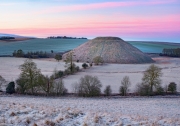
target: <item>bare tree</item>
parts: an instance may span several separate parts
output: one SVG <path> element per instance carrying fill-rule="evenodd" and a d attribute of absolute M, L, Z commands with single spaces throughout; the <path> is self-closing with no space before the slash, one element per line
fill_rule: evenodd
<path fill-rule="evenodd" d="M 148 85 L 150 88 L 150 94 L 154 93 L 153 92 L 153 88 L 155 87 L 155 88 L 159 87 L 161 83 L 161 79 L 160 78 L 162 75 L 161 68 L 160 68 L 157 66 L 153 64 L 154 65 L 150 65 L 150 66 L 144 73 L 142 80 L 142 85 Z"/>
<path fill-rule="evenodd" d="M 57 96 L 61 96 L 65 94 L 67 89 L 65 88 L 64 83 L 62 79 L 57 80 L 59 81 L 54 82 L 54 92 L 55 92 Z"/>
<path fill-rule="evenodd" d="M 95 77 L 88 75 L 83 76 L 85 77 L 80 78 L 80 80 L 78 84 L 78 93 L 80 96 L 91 97 L 95 96 L 99 96 L 101 92 L 101 89 L 99 89 L 103 86 L 102 85 L 99 79 L 97 78 L 99 77 L 93 76 Z"/>
<path fill-rule="evenodd" d="M 46 96 L 50 96 L 48 95 L 52 92 L 53 88 L 53 80 L 54 82 L 53 78 L 47 76 L 41 75 L 40 75 L 38 79 L 38 85 L 46 94 Z"/>
<path fill-rule="evenodd" d="M 121 82 L 121 85 L 119 90 L 120 94 L 123 94 L 121 95 L 126 96 L 128 91 L 129 91 L 129 86 L 130 88 L 131 84 L 130 80 L 128 76 L 125 76 Z"/>

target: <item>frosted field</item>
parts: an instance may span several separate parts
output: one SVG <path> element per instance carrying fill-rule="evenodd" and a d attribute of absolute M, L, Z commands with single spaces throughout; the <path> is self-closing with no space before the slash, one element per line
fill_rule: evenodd
<path fill-rule="evenodd" d="M 180 97 L 168 98 L 155 98 L 157 97 L 149 98 L 102 98 L 69 98 L 71 97 L 54 98 L 26 97 L 20 96 L 22 97 L 14 96 L 9 97 L 5 96 L 0 96 L 0 125 L 17 126 L 25 126 L 29 125 L 32 126 L 36 126 L 35 123 L 39 126 L 55 126 L 53 125 L 60 126 L 131 126 L 137 126 L 141 125 L 148 126 L 176 126 L 180 125 L 180 108 L 179 110 L 180 102 Z"/>
<path fill-rule="evenodd" d="M 141 79 L 143 75 L 143 72 L 152 64 L 105 64 L 101 66 L 94 66 L 91 68 L 84 70 L 83 71 L 70 76 L 64 78 L 65 87 L 67 88 L 70 93 L 73 92 L 73 85 L 74 83 L 79 81 L 79 79 L 85 75 L 89 75 L 96 76 L 99 78 L 103 85 L 102 90 L 103 91 L 106 86 L 107 85 L 111 85 L 111 86 L 113 93 L 118 93 L 121 81 L 124 76 L 129 76 L 130 78 L 131 83 L 130 92 L 134 92 L 136 89 L 136 84 L 141 82 Z M 156 62 L 155 64 L 162 68 L 163 75 L 161 79 L 162 79 L 162 86 L 164 87 L 170 83 L 171 82 L 175 82 L 177 85 L 177 91 L 180 92 L 180 58 L 168 58 L 159 57 L 153 59 L 157 61 Z M 4 58 L 0 57 L 0 75 L 4 77 L 7 81 L 15 81 L 18 77 L 21 71 L 18 69 L 19 65 L 23 64 L 23 63 L 25 59 L 23 58 Z M 63 62 L 58 62 L 53 59 L 36 59 L 34 60 L 33 60 L 37 65 L 38 68 L 41 69 L 42 73 L 49 76 L 53 73 L 54 69 L 60 70 L 64 70 L 65 63 Z M 75 61 L 76 65 L 77 65 L 81 68 L 82 63 L 76 63 Z"/>
<path fill-rule="evenodd" d="M 157 126 L 161 125 L 166 126 L 176 126 L 180 125 L 180 96 L 176 96 L 170 97 L 171 96 L 161 97 L 121 98 L 122 97 L 107 98 L 103 97 L 95 98 L 62 97 L 55 98 L 49 97 L 13 96 L 15 95 L 8 96 L 0 95 L 0 126 L 44 126 L 91 126 L 137 126 L 141 125 L 148 126 Z M 140 82 L 144 71 L 148 68 L 150 64 L 106 64 L 101 66 L 93 66 L 92 68 L 84 70 L 74 75 L 69 76 L 64 78 L 65 85 L 69 92 L 73 92 L 73 83 L 78 82 L 79 78 L 85 75 L 90 75 L 97 76 L 101 81 L 103 85 L 102 92 L 106 85 L 110 85 L 114 93 L 118 93 L 119 88 L 121 80 L 125 75 L 129 76 L 132 84 L 130 88 L 132 92 L 135 90 L 135 85 Z M 162 68 L 163 75 L 162 80 L 162 85 L 164 86 L 168 84 L 172 81 L 176 82 L 178 85 L 178 91 L 180 91 L 180 80 L 179 76 L 180 68 L 180 58 L 155 58 L 157 65 Z M 23 64 L 25 58 L 0 58 L 0 73 L 5 79 L 9 81 L 16 80 L 20 74 L 19 65 Z M 43 74 L 47 75 L 51 75 L 56 67 L 57 70 L 64 70 L 64 62 L 57 62 L 53 59 L 36 59 L 32 61 L 34 61 L 41 70 Z M 81 63 L 75 63 L 81 67 Z"/>

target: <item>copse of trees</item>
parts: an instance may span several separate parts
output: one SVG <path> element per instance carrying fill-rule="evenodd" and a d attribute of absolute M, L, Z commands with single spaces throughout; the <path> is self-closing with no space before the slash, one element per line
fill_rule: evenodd
<path fill-rule="evenodd" d="M 2 36 L 1 38 L 0 36 L 0 40 L 6 40 L 15 39 L 15 37 L 6 36 Z"/>
<path fill-rule="evenodd" d="M 20 48 L 19 50 L 15 51 L 17 50 L 14 50 L 13 55 L 15 57 L 24 57 L 24 53 Z"/>
<path fill-rule="evenodd" d="M 64 95 L 67 93 L 67 89 L 64 87 L 64 83 L 62 80 L 62 79 L 55 80 L 55 79 L 54 75 L 50 76 L 51 77 L 45 76 L 41 73 L 40 69 L 38 69 L 36 65 L 31 59 L 27 59 L 20 67 L 21 73 L 19 77 L 16 81 L 17 86 L 16 91 L 17 89 L 17 93 L 26 94 L 33 94 L 31 95 L 40 94 L 44 94 L 47 96 L 51 95 L 55 95 L 59 96 Z"/>
<path fill-rule="evenodd" d="M 28 52 L 26 53 L 22 51 L 24 50 L 18 49 L 20 50 L 15 51 L 17 50 L 14 50 L 13 55 L 14 57 L 18 57 L 31 58 L 49 58 L 48 54 L 46 53 L 48 52 L 43 51 L 45 52 L 41 51 L 36 51 L 34 52 L 30 51 L 32 52 Z"/>
<path fill-rule="evenodd" d="M 46 38 L 51 39 L 86 39 L 88 38 L 80 37 L 82 38 L 73 37 L 61 36 L 51 36 Z"/>
<path fill-rule="evenodd" d="M 162 53 L 158 54 L 161 56 L 165 56 L 174 57 L 180 57 L 180 48 L 176 48 L 174 49 L 163 49 Z"/>

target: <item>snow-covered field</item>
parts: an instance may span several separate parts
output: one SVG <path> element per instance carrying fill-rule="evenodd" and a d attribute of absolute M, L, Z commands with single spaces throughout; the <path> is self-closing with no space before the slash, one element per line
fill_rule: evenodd
<path fill-rule="evenodd" d="M 89 69 L 83 70 L 83 71 L 67 77 L 63 79 L 65 84 L 65 86 L 68 90 L 69 92 L 73 92 L 73 85 L 74 83 L 79 81 L 79 79 L 85 75 L 89 75 L 96 76 L 99 78 L 103 85 L 102 90 L 103 91 L 106 86 L 107 85 L 111 85 L 111 86 L 113 93 L 118 93 L 121 81 L 124 76 L 129 76 L 131 81 L 131 83 L 130 92 L 134 92 L 136 88 L 136 84 L 141 82 L 141 79 L 143 75 L 143 72 L 152 64 L 105 64 L 101 66 L 94 66 Z M 155 64 L 162 68 L 163 75 L 161 79 L 162 79 L 162 86 L 164 87 L 170 83 L 170 82 L 174 82 L 177 83 L 177 91 L 179 91 L 180 93 L 180 79 L 179 75 L 180 69 L 180 58 L 174 58 L 158 57 L 153 59 L 157 62 Z M 18 69 L 19 65 L 23 64 L 23 63 L 25 59 L 23 58 L 4 58 L 0 57 L 0 75 L 4 77 L 6 80 L 11 81 L 15 81 L 18 77 L 20 73 L 20 70 Z M 53 59 L 34 59 L 33 61 L 36 63 L 38 68 L 41 69 L 42 73 L 46 75 L 50 75 L 53 73 L 54 69 L 60 70 L 64 70 L 65 63 L 63 62 L 58 62 Z M 81 67 L 82 63 L 77 63 L 75 64 Z"/>
<path fill-rule="evenodd" d="M 147 98 L 113 98 L 82 98 L 70 97 L 54 98 L 22 96 L 0 96 L 0 126 L 4 125 L 9 126 L 28 126 L 26 125 L 35 126 L 55 126 L 53 125 L 60 126 L 137 126 L 141 125 L 148 126 L 176 126 L 180 125 L 180 97 L 168 98 L 159 98 L 155 97 Z"/>

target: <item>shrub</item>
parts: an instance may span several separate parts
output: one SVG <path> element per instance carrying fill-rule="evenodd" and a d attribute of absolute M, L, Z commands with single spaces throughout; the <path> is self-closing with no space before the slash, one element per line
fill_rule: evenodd
<path fill-rule="evenodd" d="M 60 78 L 64 76 L 64 72 L 60 70 L 59 72 L 58 70 L 58 74 L 59 78 Z"/>
<path fill-rule="evenodd" d="M 109 84 L 108 87 L 107 85 L 104 91 L 104 93 L 106 96 L 110 96 L 112 92 L 111 87 Z"/>
<path fill-rule="evenodd" d="M 177 84 L 175 82 L 171 82 L 168 86 L 168 91 L 172 92 L 170 93 L 175 93 L 176 92 Z"/>
<path fill-rule="evenodd" d="M 76 66 L 75 69 L 77 73 L 80 69 L 79 66 Z"/>
<path fill-rule="evenodd" d="M 12 94 L 15 93 L 15 83 L 14 82 L 10 82 L 7 87 L 6 89 L 6 93 Z"/>
<path fill-rule="evenodd" d="M 68 75 L 72 74 L 71 73 L 69 69 L 65 69 L 64 74 L 64 76 Z"/>
<path fill-rule="evenodd" d="M 164 89 L 160 86 L 156 88 L 156 95 L 164 95 Z"/>
<path fill-rule="evenodd" d="M 62 56 L 63 55 L 57 54 L 56 53 L 55 58 L 59 63 L 59 60 L 63 59 L 62 58 Z"/>
<path fill-rule="evenodd" d="M 94 65 L 91 63 L 88 65 L 91 67 Z"/>
<path fill-rule="evenodd" d="M 130 80 L 128 76 L 125 76 L 121 82 L 121 85 L 119 90 L 120 94 L 123 94 L 121 95 L 126 96 L 128 91 L 129 91 L 129 88 L 131 84 Z"/>
<path fill-rule="evenodd" d="M 88 75 L 83 76 L 85 77 L 80 78 L 79 84 L 78 82 L 76 89 L 77 88 L 78 95 L 81 96 L 88 97 L 99 96 L 101 93 L 101 89 L 99 89 L 103 86 L 102 85 L 99 79 L 97 78 L 99 77 L 93 76 L 95 77 Z"/>
<path fill-rule="evenodd" d="M 88 66 L 88 64 L 84 63 L 83 62 L 82 66 L 85 70 Z"/>
<path fill-rule="evenodd" d="M 151 86 L 147 85 L 140 83 L 141 84 L 137 84 L 137 93 L 142 96 L 149 96 L 150 94 L 150 87 Z"/>
<path fill-rule="evenodd" d="M 102 57 L 100 56 L 95 56 L 97 57 L 93 58 L 93 63 L 94 61 L 95 65 L 99 65 L 99 63 L 103 63 L 104 62 Z"/>
<path fill-rule="evenodd" d="M 77 72 L 78 69 L 79 71 L 79 67 L 74 64 L 76 63 L 71 63 L 73 64 L 66 64 L 65 68 L 66 67 L 67 67 L 65 71 L 67 72 L 65 73 L 69 73 L 66 75 L 70 74 L 73 74 Z"/>
<path fill-rule="evenodd" d="M 57 79 L 63 77 L 65 75 L 64 71 L 59 70 L 61 71 L 57 71 L 56 68 L 50 78 L 55 79 Z"/>

